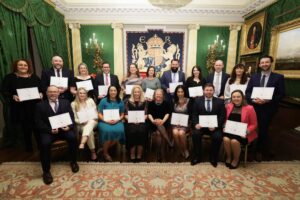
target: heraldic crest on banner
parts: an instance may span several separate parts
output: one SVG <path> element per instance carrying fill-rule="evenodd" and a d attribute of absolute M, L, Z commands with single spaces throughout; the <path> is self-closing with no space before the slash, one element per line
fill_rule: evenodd
<path fill-rule="evenodd" d="M 168 34 L 162 35 L 160 30 L 160 36 L 156 33 L 152 33 L 152 36 L 147 38 L 146 34 L 139 33 L 138 41 L 136 43 L 132 42 L 131 45 L 131 50 L 127 52 L 128 64 L 132 63 L 136 63 L 141 73 L 142 72 L 146 72 L 149 66 L 154 66 L 157 73 L 159 74 L 169 69 L 170 69 L 171 60 L 177 58 L 175 59 L 181 60 L 182 56 L 183 37 L 183 33 L 180 33 L 182 37 L 176 37 L 174 41 L 172 39 L 172 34 Z"/>

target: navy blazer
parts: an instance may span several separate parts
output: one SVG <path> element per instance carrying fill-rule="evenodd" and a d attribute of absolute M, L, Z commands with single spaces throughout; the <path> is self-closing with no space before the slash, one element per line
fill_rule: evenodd
<path fill-rule="evenodd" d="M 172 75 L 171 70 L 167 70 L 169 71 L 165 71 L 160 79 L 162 89 L 167 90 L 168 87 L 169 89 L 169 83 L 173 82 L 172 81 Z M 179 81 L 177 82 L 183 82 L 183 86 L 185 83 L 185 76 L 184 72 L 180 71 L 179 72 L 179 79 L 178 79 Z"/>
<path fill-rule="evenodd" d="M 195 129 L 195 125 L 199 123 L 199 115 L 217 115 L 218 121 L 218 128 L 220 129 L 222 128 L 226 118 L 226 112 L 224 104 L 224 100 L 219 98 L 213 97 L 212 102 L 212 108 L 211 112 L 207 112 L 205 106 L 205 97 L 203 96 L 199 97 L 197 97 L 193 105 L 192 116 L 192 123 L 193 129 Z"/>
<path fill-rule="evenodd" d="M 260 107 L 265 107 L 267 110 L 276 112 L 278 107 L 277 105 L 285 95 L 285 86 L 284 77 L 283 75 L 271 72 L 270 76 L 266 85 L 266 87 L 274 87 L 274 91 L 272 100 L 271 100 L 265 104 L 261 105 L 254 104 L 252 101 L 251 96 L 253 88 L 254 87 L 260 87 L 260 83 L 262 74 L 260 73 L 259 73 L 252 75 L 250 79 L 245 92 L 248 103 L 252 104 L 255 107 L 259 106 Z"/>
<path fill-rule="evenodd" d="M 41 87 L 45 97 L 47 96 L 45 95 L 48 87 L 50 84 L 50 82 L 51 76 L 55 76 L 55 73 L 53 67 L 51 67 L 51 68 L 43 70 L 41 76 Z M 59 96 L 62 98 L 71 100 L 72 96 L 69 89 L 71 85 L 73 82 L 74 77 L 73 72 L 68 69 L 62 68 L 62 77 L 68 78 L 68 88 L 64 93 Z"/>
<path fill-rule="evenodd" d="M 94 88 L 96 96 L 97 98 L 99 95 L 98 86 L 101 85 L 105 85 L 104 80 L 104 75 L 102 74 L 97 74 L 97 75 L 94 82 L 95 83 Z M 114 86 L 120 91 L 121 88 L 120 85 L 118 77 L 116 75 L 110 74 L 110 85 Z"/>
<path fill-rule="evenodd" d="M 65 113 L 69 113 L 73 124 L 68 126 L 73 130 L 75 122 L 74 119 L 74 114 L 73 112 L 69 101 L 64 99 L 59 99 L 58 109 L 56 113 L 53 110 L 49 103 L 48 99 L 40 102 L 36 105 L 35 116 L 35 125 L 36 131 L 40 134 L 51 134 L 52 129 L 50 124 L 49 117 Z"/>
<path fill-rule="evenodd" d="M 223 71 L 222 73 L 221 84 L 220 93 L 218 97 L 223 96 L 224 96 L 224 92 L 226 83 L 228 79 L 231 76 Z M 211 73 L 207 76 L 206 80 L 208 84 L 209 83 L 213 84 L 214 78 L 214 74 L 215 72 Z"/>

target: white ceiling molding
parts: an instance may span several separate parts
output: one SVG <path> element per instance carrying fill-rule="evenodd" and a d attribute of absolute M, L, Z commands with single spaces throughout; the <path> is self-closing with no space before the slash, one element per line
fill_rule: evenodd
<path fill-rule="evenodd" d="M 210 4 L 206 1 L 194 0 L 185 7 L 170 9 L 155 7 L 146 0 L 129 0 L 125 1 L 117 0 L 106 1 L 106 0 L 101 1 L 57 0 L 51 0 L 55 4 L 57 10 L 65 15 L 66 22 L 71 23 L 94 24 L 108 24 L 113 23 L 136 24 L 191 24 L 196 23 L 202 25 L 229 25 L 233 23 L 243 23 L 244 19 L 243 17 L 250 13 L 257 11 L 275 2 L 277 0 L 244 0 L 223 2 L 216 0 L 211 0 Z"/>

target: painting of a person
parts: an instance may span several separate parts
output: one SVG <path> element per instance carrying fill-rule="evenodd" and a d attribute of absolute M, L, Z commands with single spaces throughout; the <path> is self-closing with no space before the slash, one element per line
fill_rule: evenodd
<path fill-rule="evenodd" d="M 255 49 L 259 44 L 261 39 L 262 33 L 262 27 L 260 23 L 259 22 L 255 22 L 250 28 L 247 35 L 247 47 L 250 49 Z"/>

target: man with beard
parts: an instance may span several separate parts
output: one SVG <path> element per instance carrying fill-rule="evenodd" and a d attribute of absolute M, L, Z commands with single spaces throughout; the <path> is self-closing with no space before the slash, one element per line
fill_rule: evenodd
<path fill-rule="evenodd" d="M 223 72 L 224 64 L 222 60 L 217 60 L 214 65 L 214 72 L 210 73 L 207 77 L 207 83 L 211 83 L 213 84 L 215 89 L 214 96 L 219 98 L 224 99 L 224 91 L 227 80 L 229 77 L 229 75 L 227 73 Z"/>
<path fill-rule="evenodd" d="M 168 95 L 167 94 L 169 102 L 171 99 L 173 94 L 170 90 L 169 84 L 171 83 L 175 83 L 182 82 L 183 86 L 185 82 L 185 76 L 184 72 L 180 71 L 179 70 L 179 60 L 177 59 L 173 59 L 171 62 L 171 70 L 165 71 L 160 79 L 162 89 L 164 89 Z"/>
<path fill-rule="evenodd" d="M 73 98 L 70 92 L 70 85 L 74 77 L 72 72 L 68 69 L 63 68 L 63 61 L 62 57 L 56 55 L 52 57 L 52 68 L 43 70 L 42 73 L 41 78 L 41 82 L 42 90 L 44 94 L 44 97 L 46 97 L 46 91 L 48 87 L 49 86 L 50 86 L 51 77 L 61 77 L 68 78 L 68 87 L 58 87 L 59 89 L 59 94 L 60 92 L 59 98 L 64 99 L 71 101 Z"/>
<path fill-rule="evenodd" d="M 252 75 L 249 81 L 246 91 L 246 96 L 248 103 L 253 105 L 257 115 L 258 125 L 258 137 L 256 147 L 256 157 L 257 161 L 262 161 L 262 154 L 269 156 L 269 147 L 270 139 L 268 135 L 268 131 L 272 117 L 274 116 L 278 109 L 278 105 L 281 99 L 284 97 L 285 93 L 284 76 L 280 74 L 274 73 L 272 72 L 271 65 L 273 61 L 273 57 L 266 55 L 259 57 L 259 68 L 262 70 L 259 73 Z M 254 87 L 274 87 L 274 91 L 272 99 L 268 100 L 256 98 L 252 99 L 251 96 Z"/>

